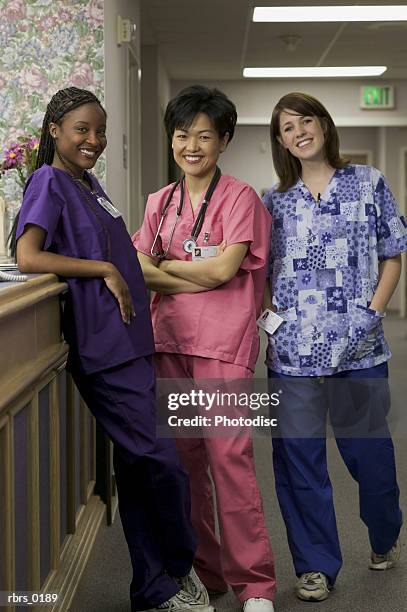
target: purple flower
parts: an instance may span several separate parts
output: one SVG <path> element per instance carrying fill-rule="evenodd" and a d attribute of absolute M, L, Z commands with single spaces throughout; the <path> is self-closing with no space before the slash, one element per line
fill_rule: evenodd
<path fill-rule="evenodd" d="M 327 339 L 329 342 L 334 342 L 336 339 L 337 341 L 338 336 L 337 332 L 333 330 L 329 330 L 326 335 Z"/>
<path fill-rule="evenodd" d="M 360 340 L 366 336 L 366 330 L 361 327 L 359 327 L 355 329 L 355 332 L 356 338 Z"/>
<path fill-rule="evenodd" d="M 30 175 L 35 169 L 39 145 L 39 139 L 35 136 L 23 136 L 18 139 L 18 142 L 13 142 L 7 147 L 3 149 L 3 160 L 0 164 L 0 175 L 10 170 L 15 170 L 17 173 L 17 177 L 20 184 L 23 188 Z"/>
<path fill-rule="evenodd" d="M 7 148 L 3 149 L 5 161 L 3 163 L 5 169 L 10 169 L 15 167 L 22 162 L 23 158 L 23 151 L 21 147 L 18 143 L 12 143 L 7 150 Z"/>

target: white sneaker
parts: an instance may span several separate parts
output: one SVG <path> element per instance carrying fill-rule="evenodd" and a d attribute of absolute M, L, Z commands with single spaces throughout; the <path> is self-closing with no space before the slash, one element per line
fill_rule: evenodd
<path fill-rule="evenodd" d="M 302 574 L 298 580 L 295 589 L 295 593 L 298 598 L 305 601 L 322 601 L 328 598 L 329 594 L 329 590 L 327 577 L 322 572 L 308 572 Z"/>
<path fill-rule="evenodd" d="M 371 558 L 369 568 L 373 570 L 385 570 L 390 569 L 395 566 L 400 557 L 401 551 L 401 543 L 399 537 L 393 546 L 386 554 L 382 555 L 378 554 L 373 551 L 371 553 Z"/>
<path fill-rule="evenodd" d="M 245 601 L 243 607 L 243 612 L 274 612 L 274 606 L 272 601 L 268 599 L 262 598 L 250 598 Z"/>
<path fill-rule="evenodd" d="M 188 575 L 180 578 L 175 578 L 176 582 L 180 587 L 180 589 L 188 594 L 196 601 L 198 605 L 205 607 L 210 607 L 209 602 L 209 596 L 206 588 L 196 573 L 193 567 L 192 567 Z M 195 605 L 194 609 L 197 609 Z"/>
<path fill-rule="evenodd" d="M 145 612 L 193 612 L 194 610 L 198 612 L 206 611 L 212 607 L 207 607 L 200 604 L 188 593 L 180 589 L 180 591 L 167 600 L 153 608 L 142 611 Z"/>

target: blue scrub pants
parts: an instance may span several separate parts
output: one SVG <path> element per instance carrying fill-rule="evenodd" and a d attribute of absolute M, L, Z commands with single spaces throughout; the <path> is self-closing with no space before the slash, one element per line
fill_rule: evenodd
<path fill-rule="evenodd" d="M 324 572 L 332 586 L 342 565 L 331 485 L 327 469 L 326 446 L 326 418 L 329 398 L 331 422 L 339 451 L 350 473 L 359 485 L 360 517 L 367 527 L 372 548 L 378 555 L 388 552 L 398 537 L 403 517 L 399 505 L 399 490 L 396 479 L 394 448 L 385 419 L 389 404 L 389 393 L 387 381 L 387 363 L 372 368 L 342 372 L 326 378 L 307 378 L 287 376 L 273 371 L 269 372 L 270 381 L 273 391 L 276 384 L 283 385 L 280 437 L 273 437 L 273 460 L 277 495 L 287 531 L 288 539 L 296 574 L 314 571 Z M 346 379 L 343 384 L 333 384 L 328 399 L 326 382 L 335 379 Z M 364 437 L 355 437 L 351 434 L 361 435 L 360 423 L 364 423 L 362 428 L 366 434 L 366 422 L 373 435 Z M 375 377 L 385 379 L 378 387 L 373 385 Z M 296 426 L 299 437 L 292 437 Z M 362 379 L 371 379 L 363 384 Z"/>
<path fill-rule="evenodd" d="M 73 378 L 86 404 L 114 444 L 114 464 L 121 520 L 129 549 L 133 568 L 133 577 L 130 589 L 132 612 L 154 607 L 170 598 L 180 589 L 172 577 L 186 575 L 191 567 L 196 548 L 196 540 L 190 521 L 190 496 L 188 476 L 179 461 L 173 439 L 156 439 L 155 398 L 155 379 L 152 356 L 136 359 L 108 370 L 89 375 L 84 374 L 78 365 L 71 365 Z"/>

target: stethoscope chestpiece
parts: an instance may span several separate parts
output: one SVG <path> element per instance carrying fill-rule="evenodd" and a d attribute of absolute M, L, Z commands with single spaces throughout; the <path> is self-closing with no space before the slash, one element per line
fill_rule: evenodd
<path fill-rule="evenodd" d="M 153 257 L 157 257 L 163 259 L 169 251 L 171 245 L 178 220 L 181 216 L 184 204 L 184 181 L 185 177 L 183 176 L 174 184 L 169 194 L 162 210 L 159 224 L 153 242 L 150 252 Z M 215 172 L 199 210 L 198 214 L 189 237 L 183 241 L 183 250 L 187 253 L 192 254 L 197 245 L 197 240 L 203 225 L 207 208 L 211 197 L 222 175 L 220 170 L 217 166 Z M 156 249 L 161 239 L 159 237 L 162 224 L 175 191 L 178 186 L 180 187 L 180 202 L 178 207 L 174 224 L 169 238 L 167 248 L 164 250 L 161 245 L 161 249 Z"/>
<path fill-rule="evenodd" d="M 193 253 L 193 252 L 196 247 L 196 242 L 193 237 L 189 237 L 183 241 L 183 248 L 186 253 Z"/>

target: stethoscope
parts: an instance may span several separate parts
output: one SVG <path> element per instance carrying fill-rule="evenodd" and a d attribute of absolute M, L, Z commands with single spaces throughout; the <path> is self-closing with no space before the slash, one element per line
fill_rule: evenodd
<path fill-rule="evenodd" d="M 184 203 L 185 181 L 183 176 L 173 186 L 162 209 L 160 221 L 154 239 L 150 252 L 152 256 L 162 259 L 166 256 L 170 248 L 178 221 L 182 213 Z M 197 240 L 203 225 L 207 208 L 214 191 L 221 177 L 221 172 L 217 166 L 208 188 L 191 232 L 190 236 L 183 241 L 183 250 L 187 253 L 192 253 L 197 245 Z M 160 239 L 160 233 L 161 227 L 175 191 L 180 186 L 180 201 L 176 211 L 175 221 L 169 239 L 168 244 L 166 249 L 157 250 L 157 245 Z"/>

